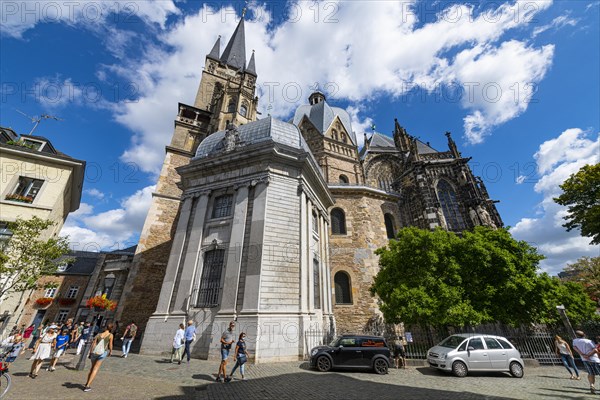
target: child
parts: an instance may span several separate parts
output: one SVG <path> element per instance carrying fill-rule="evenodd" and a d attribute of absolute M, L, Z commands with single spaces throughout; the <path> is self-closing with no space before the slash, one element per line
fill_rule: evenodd
<path fill-rule="evenodd" d="M 56 341 L 55 349 L 53 357 L 49 366 L 47 369 L 49 371 L 55 371 L 55 366 L 58 360 L 63 354 L 66 350 L 69 344 L 70 340 L 69 332 L 67 328 L 63 328 L 60 334 L 57 336 Z"/>
<path fill-rule="evenodd" d="M 14 362 L 18 356 L 23 351 L 24 343 L 24 339 L 20 336 L 22 335 L 15 335 L 13 340 L 13 344 L 5 360 L 5 362 L 7 366 L 7 369 L 10 365 L 10 363 Z"/>

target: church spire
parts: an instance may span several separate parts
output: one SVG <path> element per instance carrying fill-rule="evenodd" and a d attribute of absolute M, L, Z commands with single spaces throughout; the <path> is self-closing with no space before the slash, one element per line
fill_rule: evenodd
<path fill-rule="evenodd" d="M 254 49 L 252 52 L 251 58 L 249 62 L 248 66 L 246 70 L 247 73 L 255 76 L 256 78 L 257 74 L 256 73 L 255 60 Z"/>
<path fill-rule="evenodd" d="M 461 158 L 461 154 L 458 150 L 456 144 L 452 138 L 451 136 L 451 132 L 447 131 L 445 134 L 448 140 L 448 146 L 450 151 L 454 157 L 455 158 Z"/>
<path fill-rule="evenodd" d="M 246 67 L 245 44 L 244 18 L 241 18 L 223 53 L 220 58 L 223 63 L 238 70 L 242 70 Z"/>
<path fill-rule="evenodd" d="M 211 51 L 207 56 L 207 57 L 217 61 L 219 60 L 220 44 L 220 40 L 221 36 L 219 35 Z"/>

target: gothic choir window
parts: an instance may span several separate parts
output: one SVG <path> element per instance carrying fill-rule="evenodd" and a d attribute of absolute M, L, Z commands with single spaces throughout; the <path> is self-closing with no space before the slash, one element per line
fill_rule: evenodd
<path fill-rule="evenodd" d="M 463 218 L 460 211 L 455 192 L 451 185 L 447 181 L 442 179 L 438 182 L 437 189 L 438 200 L 441 206 L 443 215 L 447 225 L 448 230 L 453 231 L 459 231 L 464 230 L 465 227 Z"/>
<path fill-rule="evenodd" d="M 204 252 L 204 261 L 198 296 L 197 306 L 202 308 L 205 307 L 216 307 L 219 303 L 220 288 L 221 278 L 221 274 L 224 264 L 224 258 L 225 250 L 221 249 L 216 249 Z"/>
<path fill-rule="evenodd" d="M 233 195 L 223 195 L 215 198 L 213 207 L 212 218 L 222 218 L 231 215 L 232 209 Z"/>
<path fill-rule="evenodd" d="M 316 309 L 320 309 L 321 307 L 321 299 L 320 290 L 321 286 L 320 283 L 320 279 L 319 262 L 317 259 L 313 259 L 313 263 L 314 291 L 314 308 Z"/>
<path fill-rule="evenodd" d="M 334 278 L 335 290 L 335 298 L 336 304 L 352 304 L 351 291 L 351 283 L 349 275 L 346 272 L 340 271 L 335 274 Z"/>
<path fill-rule="evenodd" d="M 347 185 L 349 182 L 349 180 L 347 176 L 345 175 L 340 175 L 339 178 L 339 183 L 343 185 Z"/>
<path fill-rule="evenodd" d="M 388 240 L 389 239 L 394 239 L 395 237 L 395 229 L 392 215 L 388 213 L 387 213 L 385 214 L 384 215 L 384 219 L 386 230 Z"/>
<path fill-rule="evenodd" d="M 230 113 L 231 113 L 235 112 L 236 106 L 235 101 L 232 99 L 231 99 L 228 104 L 227 112 Z"/>
<path fill-rule="evenodd" d="M 345 214 L 340 208 L 336 208 L 331 211 L 331 220 L 332 234 L 345 235 L 346 233 L 346 227 Z"/>
<path fill-rule="evenodd" d="M 242 106 L 240 108 L 240 112 L 239 112 L 241 116 L 246 117 L 247 117 L 247 110 L 248 112 L 247 106 L 246 104 L 242 104 Z"/>

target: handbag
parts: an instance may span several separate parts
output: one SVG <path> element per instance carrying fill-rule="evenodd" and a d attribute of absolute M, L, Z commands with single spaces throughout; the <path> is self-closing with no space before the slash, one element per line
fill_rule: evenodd
<path fill-rule="evenodd" d="M 241 365 L 245 364 L 247 361 L 247 356 L 244 354 L 239 354 L 238 357 L 238 363 Z"/>

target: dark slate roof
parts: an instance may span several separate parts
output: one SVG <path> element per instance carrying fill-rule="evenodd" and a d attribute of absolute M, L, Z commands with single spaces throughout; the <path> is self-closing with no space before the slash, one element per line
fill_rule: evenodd
<path fill-rule="evenodd" d="M 244 21 L 243 17 L 240 21 L 221 56 L 220 60 L 227 65 L 242 71 L 246 67 L 245 44 Z"/>
<path fill-rule="evenodd" d="M 254 52 L 253 50 L 248 66 L 246 70 L 247 73 L 252 75 L 257 76 L 256 72 L 255 61 L 255 57 Z"/>
<path fill-rule="evenodd" d="M 391 148 L 396 149 L 395 144 L 393 139 L 392 138 L 377 132 L 374 132 L 369 142 L 369 148 L 377 147 L 386 148 Z"/>
<path fill-rule="evenodd" d="M 343 109 L 336 107 L 331 107 L 326 101 L 322 101 L 313 105 L 301 105 L 296 111 L 293 120 L 294 125 L 298 126 L 305 115 L 308 118 L 318 131 L 322 134 L 328 130 L 336 116 L 337 116 L 348 133 L 353 144 L 357 145 L 356 136 L 352 129 L 351 120 L 347 112 Z"/>
<path fill-rule="evenodd" d="M 419 154 L 438 153 L 438 151 L 434 149 L 425 143 L 417 139 L 417 149 Z"/>
<path fill-rule="evenodd" d="M 94 270 L 101 253 L 97 252 L 79 251 L 73 251 L 65 257 L 74 258 L 75 260 L 73 263 L 68 265 L 67 269 L 64 271 L 58 272 L 58 274 L 65 275 L 91 275 Z"/>
<path fill-rule="evenodd" d="M 217 61 L 219 60 L 220 44 L 220 36 L 219 36 L 216 41 L 211 51 L 207 56 L 207 57 Z"/>
<path fill-rule="evenodd" d="M 127 254 L 134 255 L 137 248 L 137 245 L 134 245 L 125 249 L 115 250 L 109 253 L 114 254 Z"/>
<path fill-rule="evenodd" d="M 299 149 L 303 149 L 310 153 L 309 147 L 304 140 L 298 128 L 294 125 L 290 123 L 284 122 L 269 116 L 269 117 L 242 125 L 237 128 L 239 133 L 239 139 L 243 146 L 247 146 L 255 143 L 271 141 Z M 223 140 L 225 136 L 225 131 L 220 131 L 210 135 L 201 142 L 197 149 L 195 158 L 203 158 L 220 152 L 223 147 Z"/>

